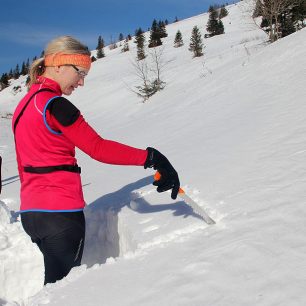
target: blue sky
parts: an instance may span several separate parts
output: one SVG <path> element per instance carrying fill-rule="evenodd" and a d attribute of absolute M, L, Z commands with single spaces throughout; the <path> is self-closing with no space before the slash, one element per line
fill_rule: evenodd
<path fill-rule="evenodd" d="M 203 0 L 128 0 L 124 1 L 112 0 L 63 0 L 59 1 L 53 0 L 23 0 L 19 1 L 1 0 L 0 19 L 0 74 L 7 72 L 28 59 L 32 60 L 34 56 L 39 56 L 49 40 L 60 35 L 72 35 L 88 45 L 91 50 L 95 49 L 100 34 L 107 43 L 111 38 L 117 39 L 120 33 L 134 35 L 135 29 L 141 27 L 145 30 L 150 27 L 154 18 L 163 20 L 168 19 L 171 23 L 176 16 L 180 19 L 186 18 L 206 12 L 210 4 L 223 3 L 223 1 Z"/>

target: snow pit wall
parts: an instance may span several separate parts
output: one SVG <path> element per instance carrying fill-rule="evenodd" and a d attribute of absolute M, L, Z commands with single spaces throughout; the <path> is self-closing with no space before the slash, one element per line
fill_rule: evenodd
<path fill-rule="evenodd" d="M 20 221 L 20 217 L 16 220 L 4 202 L 0 201 L 0 301 L 0 305 L 4 305 L 8 302 L 25 303 L 29 297 L 34 295 L 43 288 L 43 278 L 44 274 L 43 257 L 37 246 L 34 244 L 24 231 Z M 86 236 L 82 264 L 86 264 L 88 268 L 96 264 L 104 264 L 109 257 L 115 258 L 135 250 L 130 236 L 124 226 L 122 226 L 118 212 L 113 209 L 93 209 L 89 206 L 84 210 L 86 221 Z"/>
<path fill-rule="evenodd" d="M 85 245 L 82 264 L 86 264 L 88 268 L 96 264 L 102 264 L 106 262 L 107 258 L 113 257 L 114 258 L 121 256 L 131 251 L 135 251 L 133 240 L 128 231 L 122 224 L 120 221 L 120 215 L 115 209 L 111 208 L 107 210 L 100 209 L 98 210 L 90 209 L 90 205 L 85 209 L 86 229 Z"/>

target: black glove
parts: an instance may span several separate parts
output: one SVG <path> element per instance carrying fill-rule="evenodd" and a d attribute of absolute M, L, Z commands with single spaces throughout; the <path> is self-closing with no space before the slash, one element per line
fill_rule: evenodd
<path fill-rule="evenodd" d="M 145 169 L 149 168 L 153 168 L 159 172 L 161 176 L 160 180 L 154 181 L 152 185 L 157 186 L 157 192 L 163 192 L 172 189 L 171 198 L 176 200 L 180 187 L 180 183 L 178 175 L 176 171 L 166 157 L 157 150 L 153 148 L 149 147 L 146 150 L 148 151 L 148 155 L 144 165 Z"/>

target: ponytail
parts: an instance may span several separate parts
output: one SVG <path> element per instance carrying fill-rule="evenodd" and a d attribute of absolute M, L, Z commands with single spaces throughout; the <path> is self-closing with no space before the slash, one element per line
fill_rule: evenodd
<path fill-rule="evenodd" d="M 28 85 L 28 89 L 29 88 L 34 84 L 36 83 L 37 77 L 43 74 L 45 69 L 44 64 L 44 58 L 40 58 L 36 60 L 35 60 L 31 65 L 30 69 L 29 74 L 30 79 L 27 85 Z"/>

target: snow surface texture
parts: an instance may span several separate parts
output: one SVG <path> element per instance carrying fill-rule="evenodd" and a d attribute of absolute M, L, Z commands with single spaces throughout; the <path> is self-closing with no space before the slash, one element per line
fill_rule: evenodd
<path fill-rule="evenodd" d="M 306 179 L 306 102 L 306 28 L 271 45 L 266 43 L 267 37 L 251 19 L 252 6 L 249 0 L 228 6 L 229 16 L 223 19 L 226 34 L 205 40 L 205 56 L 193 59 L 188 48 L 192 27 L 198 25 L 204 36 L 208 15 L 204 14 L 169 25 L 167 29 L 169 36 L 164 41 L 164 60 L 166 64 L 162 77 L 167 84 L 166 88 L 152 97 L 146 104 L 142 103 L 129 88 L 140 85 L 131 62 L 135 56 L 135 44 L 130 43 L 131 52 L 120 54 L 120 48 L 110 51 L 106 49 L 106 58 L 95 62 L 84 87 L 77 90 L 70 98 L 82 111 L 86 119 L 105 137 L 142 148 L 153 145 L 167 156 L 178 170 L 183 187 L 189 195 L 213 217 L 217 224 L 209 227 L 180 200 L 172 201 L 169 193 L 158 194 L 151 185 L 153 173 L 140 167 L 118 167 L 100 164 L 78 151 L 85 196 L 88 204 L 86 209 L 87 231 L 83 265 L 75 269 L 63 280 L 43 288 L 43 263 L 41 254 L 23 231 L 17 214 L 19 203 L 19 187 L 10 119 L 1 118 L 0 153 L 3 157 L 3 174 L 4 184 L 0 208 L 0 305 L 98 305 L 118 306 L 129 305 L 217 305 L 221 306 L 272 305 L 300 306 L 306 304 L 306 216 L 305 201 Z M 0 93 L 0 117 L 8 117 L 26 91 L 22 77 Z M 178 29 L 182 32 L 185 45 L 181 48 L 173 48 L 174 35 Z M 13 86 L 21 85 L 21 92 L 13 92 Z"/>

